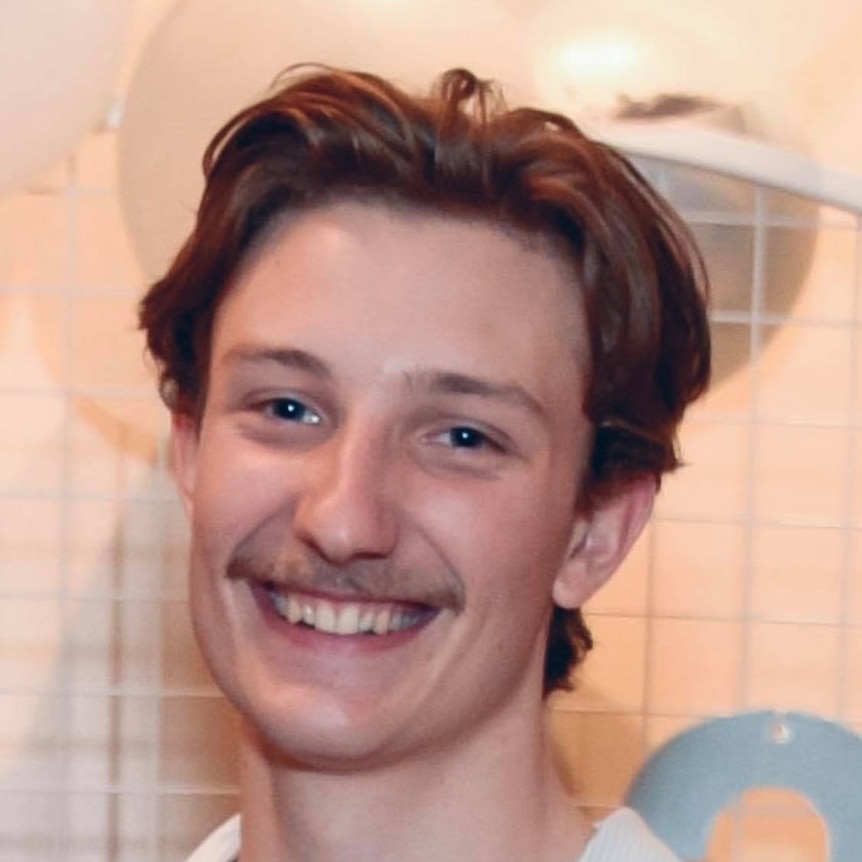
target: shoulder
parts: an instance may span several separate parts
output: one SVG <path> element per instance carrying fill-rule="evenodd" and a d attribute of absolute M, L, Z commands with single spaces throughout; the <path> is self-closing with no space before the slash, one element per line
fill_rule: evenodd
<path fill-rule="evenodd" d="M 631 809 L 621 808 L 597 824 L 596 831 L 585 852 L 578 862 L 680 862 L 670 849 L 652 834 L 642 819 Z"/>
<path fill-rule="evenodd" d="M 235 816 L 224 823 L 211 833 L 188 858 L 185 862 L 235 862 L 238 857 L 240 846 L 240 823 L 239 816 Z"/>

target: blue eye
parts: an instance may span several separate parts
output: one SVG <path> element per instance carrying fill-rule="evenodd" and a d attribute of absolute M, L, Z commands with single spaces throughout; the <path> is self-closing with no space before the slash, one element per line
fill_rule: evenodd
<path fill-rule="evenodd" d="M 490 441 L 487 436 L 473 428 L 463 426 L 450 429 L 448 433 L 450 443 L 454 448 L 474 449 L 481 448 L 488 445 Z"/>
<path fill-rule="evenodd" d="M 268 407 L 269 412 L 276 418 L 308 425 L 316 425 L 322 421 L 320 416 L 300 401 L 292 398 L 276 398 L 269 402 Z"/>

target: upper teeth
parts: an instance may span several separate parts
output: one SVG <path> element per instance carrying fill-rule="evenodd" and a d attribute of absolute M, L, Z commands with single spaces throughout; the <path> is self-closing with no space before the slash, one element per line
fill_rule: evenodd
<path fill-rule="evenodd" d="M 344 602 L 335 603 L 322 599 L 288 593 L 274 588 L 269 590 L 274 606 L 280 616 L 293 624 L 302 623 L 322 632 L 340 635 L 351 635 L 366 633 L 381 635 L 402 630 L 418 622 L 419 614 L 415 611 L 410 611 L 387 605 Z"/>

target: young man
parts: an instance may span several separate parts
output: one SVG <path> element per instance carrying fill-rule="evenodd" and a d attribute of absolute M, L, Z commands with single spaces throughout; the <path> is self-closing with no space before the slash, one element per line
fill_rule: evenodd
<path fill-rule="evenodd" d="M 173 454 L 178 483 L 192 522 L 191 602 L 196 635 L 213 674 L 242 717 L 241 815 L 210 838 L 192 859 L 252 862 L 665 862 L 674 858 L 629 811 L 621 811 L 594 827 L 567 796 L 555 772 L 545 727 L 545 697 L 565 682 L 591 644 L 579 607 L 615 570 L 646 522 L 661 474 L 677 465 L 673 435 L 685 407 L 707 384 L 709 353 L 700 264 L 685 229 L 624 160 L 555 114 L 506 110 L 492 88 L 462 70 L 446 74 L 430 97 L 417 99 L 370 75 L 317 71 L 294 77 L 222 129 L 205 156 L 207 184 L 195 229 L 169 272 L 142 302 L 141 318 L 173 418 Z"/>

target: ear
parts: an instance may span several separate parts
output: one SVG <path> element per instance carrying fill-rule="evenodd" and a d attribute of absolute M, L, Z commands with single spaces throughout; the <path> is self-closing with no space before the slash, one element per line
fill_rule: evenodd
<path fill-rule="evenodd" d="M 190 513 L 196 478 L 196 472 L 199 443 L 199 427 L 193 418 L 186 413 L 173 412 L 169 442 L 170 458 L 171 467 L 178 490 L 186 512 Z"/>
<path fill-rule="evenodd" d="M 651 514 L 656 491 L 656 482 L 651 476 L 644 476 L 631 481 L 609 498 L 602 500 L 588 513 L 578 518 L 574 525 L 568 554 L 553 584 L 553 600 L 558 606 L 568 609 L 578 608 L 600 588 L 620 565 L 645 526 Z"/>

